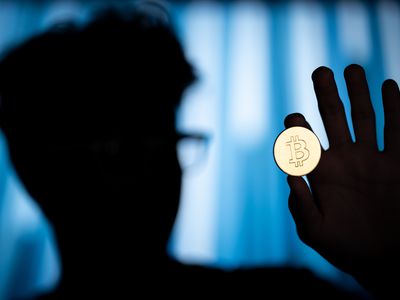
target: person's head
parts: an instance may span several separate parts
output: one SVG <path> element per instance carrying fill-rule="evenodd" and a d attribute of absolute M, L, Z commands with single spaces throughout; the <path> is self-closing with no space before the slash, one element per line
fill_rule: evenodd
<path fill-rule="evenodd" d="M 122 13 L 112 10 L 102 15 L 83 28 L 69 26 L 56 28 L 31 39 L 9 53 L 0 64 L 0 124 L 9 144 L 11 158 L 19 176 L 33 197 L 37 200 L 56 229 L 56 233 L 62 232 L 59 240 L 74 238 L 78 241 L 97 234 L 107 243 L 115 244 L 121 237 L 115 228 L 119 228 L 126 239 L 137 241 L 144 247 L 165 245 L 173 224 L 178 206 L 181 175 L 176 153 L 175 111 L 184 90 L 194 79 L 192 68 L 185 58 L 180 45 L 171 28 L 165 23 L 137 10 Z M 112 227 L 113 233 L 106 232 Z"/>

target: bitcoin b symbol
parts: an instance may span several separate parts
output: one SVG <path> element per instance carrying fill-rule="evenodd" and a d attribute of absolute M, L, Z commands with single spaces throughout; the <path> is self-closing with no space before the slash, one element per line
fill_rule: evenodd
<path fill-rule="evenodd" d="M 289 163 L 294 164 L 295 164 L 295 167 L 301 167 L 303 166 L 303 162 L 309 158 L 309 154 L 310 154 L 309 150 L 306 148 L 307 146 L 306 142 L 298 137 L 298 135 L 294 136 L 290 136 L 290 141 L 285 144 L 290 147 L 291 157 L 289 160 Z"/>
<path fill-rule="evenodd" d="M 274 144 L 274 150 L 273 150 L 275 161 L 280 169 L 287 174 L 293 176 L 303 176 L 308 174 L 313 171 L 318 164 L 321 157 L 321 146 L 317 137 L 312 131 L 306 128 L 298 126 L 294 126 L 287 129 L 280 133 Z"/>

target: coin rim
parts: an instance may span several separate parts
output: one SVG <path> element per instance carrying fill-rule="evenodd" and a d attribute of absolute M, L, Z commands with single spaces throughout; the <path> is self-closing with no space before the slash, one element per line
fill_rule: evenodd
<path fill-rule="evenodd" d="M 290 176 L 294 176 L 298 177 L 305 176 L 311 173 L 318 165 L 320 161 L 322 153 L 322 146 L 320 141 L 318 137 L 313 131 L 308 128 L 301 126 L 294 126 L 287 128 L 280 132 L 274 142 L 273 149 L 272 147 L 273 156 L 275 163 L 281 171 L 285 174 Z M 282 134 L 286 131 L 293 128 L 300 128 L 305 129 L 311 132 L 317 139 L 319 143 L 320 147 L 320 153 L 318 161 L 314 168 L 307 173 L 302 175 L 295 175 L 289 174 L 282 169 L 277 162 L 277 161 L 275 157 L 275 146 L 277 141 Z"/>

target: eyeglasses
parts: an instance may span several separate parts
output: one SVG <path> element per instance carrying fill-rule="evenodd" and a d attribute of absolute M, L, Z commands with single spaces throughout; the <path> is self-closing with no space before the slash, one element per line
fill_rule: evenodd
<path fill-rule="evenodd" d="M 176 133 L 171 136 L 166 135 L 154 136 L 147 136 L 144 140 L 144 146 L 154 155 L 158 155 L 154 153 L 165 151 L 165 149 L 172 149 L 177 153 L 179 162 L 182 170 L 192 169 L 201 165 L 205 160 L 207 156 L 207 151 L 209 146 L 210 136 L 207 134 L 198 132 L 192 133 L 187 133 L 179 132 L 181 133 Z"/>
<path fill-rule="evenodd" d="M 209 149 L 210 136 L 206 134 L 202 133 L 192 133 L 190 134 L 180 134 L 179 139 L 177 143 L 177 148 L 178 158 L 182 169 L 185 170 L 192 169 L 199 166 L 204 163 L 207 157 L 208 147 Z"/>
<path fill-rule="evenodd" d="M 92 141 L 79 143 L 75 142 L 56 144 L 47 144 L 46 149 L 51 153 L 55 153 L 77 157 L 89 157 L 101 161 L 112 161 L 126 155 L 135 155 L 139 147 L 146 155 L 150 157 L 162 159 L 166 153 L 177 153 L 178 159 L 182 170 L 187 170 L 198 166 L 204 162 L 207 156 L 207 152 L 210 138 L 206 133 L 195 133 L 180 133 L 166 134 L 148 135 L 137 138 L 130 141 L 116 138 L 104 139 L 97 139 Z"/>

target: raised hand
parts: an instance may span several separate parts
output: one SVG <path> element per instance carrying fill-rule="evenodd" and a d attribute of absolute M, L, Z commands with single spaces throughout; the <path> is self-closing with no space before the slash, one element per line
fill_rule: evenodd
<path fill-rule="evenodd" d="M 318 166 L 308 177 L 309 187 L 303 178 L 289 176 L 288 181 L 291 191 L 289 198 L 289 207 L 294 218 L 300 238 L 334 265 L 351 274 L 375 295 L 383 295 L 393 288 L 392 283 L 398 281 L 391 276 L 392 271 L 399 270 L 400 262 L 400 93 L 397 84 L 391 80 L 384 81 L 382 90 L 385 117 L 384 152 L 377 149 L 375 118 L 364 70 L 358 65 L 349 65 L 344 72 L 351 106 L 351 114 L 355 136 L 354 143 L 351 137 L 345 115 L 344 108 L 339 96 L 332 71 L 324 66 L 314 71 L 312 78 L 320 112 L 329 141 L 329 149 L 323 152 Z M 300 126 L 310 127 L 302 115 L 294 114 L 285 119 L 285 127 Z"/>

